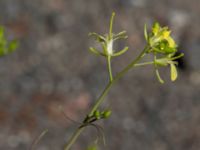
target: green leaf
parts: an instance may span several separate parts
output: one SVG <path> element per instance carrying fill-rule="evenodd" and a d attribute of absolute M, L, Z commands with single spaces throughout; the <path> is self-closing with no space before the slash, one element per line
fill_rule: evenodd
<path fill-rule="evenodd" d="M 178 73 L 177 75 L 177 70 L 175 64 L 171 63 L 170 65 L 171 71 L 171 80 L 174 81 L 177 79 Z"/>

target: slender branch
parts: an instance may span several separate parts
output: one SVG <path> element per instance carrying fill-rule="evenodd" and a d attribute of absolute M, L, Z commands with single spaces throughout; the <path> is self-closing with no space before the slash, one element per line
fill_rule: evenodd
<path fill-rule="evenodd" d="M 110 80 L 111 83 L 113 79 L 113 78 L 111 64 L 111 56 L 107 56 L 107 61 L 108 69 Z"/>

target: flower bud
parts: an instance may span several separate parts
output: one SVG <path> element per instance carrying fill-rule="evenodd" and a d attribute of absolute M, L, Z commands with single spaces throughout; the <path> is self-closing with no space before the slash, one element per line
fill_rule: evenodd
<path fill-rule="evenodd" d="M 94 116 L 97 120 L 101 118 L 99 110 L 97 110 L 94 112 Z"/>
<path fill-rule="evenodd" d="M 112 112 L 109 110 L 105 110 L 107 111 L 102 112 L 102 116 L 103 118 L 107 118 L 110 117 L 110 116 Z"/>

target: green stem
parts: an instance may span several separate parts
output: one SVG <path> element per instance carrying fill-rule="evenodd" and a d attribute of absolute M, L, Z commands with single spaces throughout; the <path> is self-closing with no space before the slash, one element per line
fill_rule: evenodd
<path fill-rule="evenodd" d="M 135 66 L 133 65 L 137 65 L 136 64 L 145 54 L 149 47 L 147 45 L 143 50 L 138 56 L 138 57 L 125 67 L 122 71 L 117 74 L 113 81 L 115 81 L 115 82 L 121 78 L 123 75 L 124 77 L 124 73 L 125 74 L 133 67 Z"/>
<path fill-rule="evenodd" d="M 88 114 L 89 116 L 93 115 L 93 114 L 98 108 L 104 100 L 105 97 L 111 88 L 114 84 L 115 83 L 128 72 L 131 68 L 135 66 L 138 61 L 144 56 L 146 51 L 148 50 L 148 46 L 146 46 L 143 51 L 139 54 L 137 58 L 129 64 L 120 72 L 114 77 L 112 81 L 109 82 L 105 88 L 102 93 L 99 97 L 94 105 L 91 110 L 89 114 Z M 77 128 L 77 130 L 75 132 L 66 144 L 64 148 L 64 150 L 69 150 L 74 143 L 77 139 L 83 130 L 84 130 L 85 126 L 80 126 L 82 127 Z M 82 124 L 84 125 L 84 123 Z"/>
<path fill-rule="evenodd" d="M 81 127 L 77 128 L 77 129 L 73 134 L 67 143 L 65 144 L 64 149 L 65 150 L 69 150 L 74 143 L 80 135 L 85 128 L 84 127 Z"/>
<path fill-rule="evenodd" d="M 152 61 L 148 62 L 146 62 L 135 64 L 134 67 L 144 66 L 154 64 L 154 62 Z"/>
<path fill-rule="evenodd" d="M 107 59 L 108 69 L 110 80 L 111 83 L 113 79 L 113 78 L 111 64 L 111 56 L 107 56 Z"/>
<path fill-rule="evenodd" d="M 114 79 L 113 81 L 108 83 L 104 90 L 97 100 L 95 104 L 92 108 L 89 114 L 89 116 L 93 115 L 93 114 L 98 108 L 103 101 L 108 92 L 114 83 L 115 81 Z"/>

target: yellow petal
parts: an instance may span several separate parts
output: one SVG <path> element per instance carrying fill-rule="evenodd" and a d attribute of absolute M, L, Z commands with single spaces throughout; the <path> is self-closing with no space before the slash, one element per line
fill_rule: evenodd
<path fill-rule="evenodd" d="M 165 30 L 167 31 L 163 31 L 162 36 L 163 34 L 163 38 L 166 38 L 164 39 L 168 38 L 171 32 L 172 31 Z"/>
<path fill-rule="evenodd" d="M 169 44 L 169 47 L 173 48 L 176 47 L 176 43 L 175 42 L 173 39 L 174 38 L 169 37 L 165 40 L 167 40 Z"/>
<path fill-rule="evenodd" d="M 177 72 L 176 66 L 172 63 L 170 64 L 171 72 L 171 80 L 174 81 L 176 80 L 178 75 Z"/>

